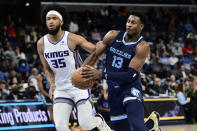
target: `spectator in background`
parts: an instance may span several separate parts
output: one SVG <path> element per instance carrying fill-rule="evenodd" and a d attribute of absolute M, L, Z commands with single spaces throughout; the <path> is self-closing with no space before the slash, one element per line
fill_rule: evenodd
<path fill-rule="evenodd" d="M 176 47 L 176 45 L 172 37 L 169 41 L 169 43 L 167 45 L 167 50 L 169 53 L 173 53 L 173 51 Z"/>
<path fill-rule="evenodd" d="M 74 15 L 72 20 L 70 22 L 69 27 L 69 31 L 73 33 L 78 33 L 79 29 L 78 20 L 76 15 Z"/>
<path fill-rule="evenodd" d="M 192 82 L 191 88 L 193 89 L 189 91 L 192 91 L 188 93 L 188 95 L 191 99 L 192 106 L 194 107 L 195 117 L 196 123 L 197 121 L 197 112 L 196 114 L 197 110 L 197 78 L 194 78 Z"/>
<path fill-rule="evenodd" d="M 26 98 L 24 97 L 25 95 L 23 94 L 25 93 L 20 90 L 21 89 L 18 85 L 14 84 L 12 85 L 11 85 L 10 89 L 10 93 L 6 98 L 6 100 L 20 100 Z"/>
<path fill-rule="evenodd" d="M 30 26 L 30 30 L 29 34 L 26 35 L 26 42 L 28 43 L 35 44 L 36 43 L 38 39 L 37 36 L 37 31 L 36 33 L 35 28 L 33 25 L 31 28 Z"/>
<path fill-rule="evenodd" d="M 91 32 L 91 39 L 96 42 L 101 40 L 101 33 L 97 30 L 99 29 L 95 27 L 93 30 L 93 32 Z"/>
<path fill-rule="evenodd" d="M 197 64 L 193 64 L 191 65 L 190 76 L 195 77 L 197 77 L 197 67 L 196 69 L 197 65 Z"/>
<path fill-rule="evenodd" d="M 195 52 L 194 51 L 191 45 L 192 44 L 190 39 L 187 39 L 185 45 L 182 49 L 183 54 L 186 55 L 191 55 Z"/>
<path fill-rule="evenodd" d="M 185 85 L 182 83 L 181 82 L 178 86 L 177 91 L 176 89 L 178 101 L 180 105 L 182 105 L 183 108 L 186 116 L 186 121 L 189 123 L 193 123 L 194 121 L 194 113 L 195 113 L 191 103 L 190 100 L 191 100 L 189 96 L 188 98 L 185 94 Z"/>
<path fill-rule="evenodd" d="M 172 53 L 173 53 L 177 56 L 183 57 L 181 56 L 183 56 L 182 48 L 177 44 L 176 43 L 175 48 L 172 48 Z"/>
<path fill-rule="evenodd" d="M 29 67 L 27 66 L 27 62 L 26 61 L 22 59 L 22 60 L 19 61 L 18 72 L 22 72 L 20 73 L 27 71 L 25 72 L 29 72 Z"/>
<path fill-rule="evenodd" d="M 181 60 L 184 65 L 186 70 L 190 70 L 191 69 L 190 65 L 191 67 L 192 62 L 190 58 L 190 55 L 184 55 L 181 59 Z"/>
<path fill-rule="evenodd" d="M 180 20 L 178 23 L 177 28 L 177 32 L 185 32 L 185 30 L 184 26 L 183 21 Z"/>
<path fill-rule="evenodd" d="M 6 59 L 1 59 L 0 70 L 1 71 L 5 73 L 8 72 L 8 65 Z"/>
<path fill-rule="evenodd" d="M 177 71 L 177 75 L 178 79 L 183 78 L 184 79 L 188 77 L 189 73 L 186 69 L 185 71 L 185 66 L 183 64 L 180 66 L 180 70 Z"/>
<path fill-rule="evenodd" d="M 35 54 L 32 54 L 32 57 L 28 63 L 29 63 L 30 68 L 36 67 L 37 66 L 41 64 L 40 59 L 39 59 L 37 54 L 33 53 Z"/>
<path fill-rule="evenodd" d="M 14 70 L 17 71 L 17 65 L 14 61 L 10 61 L 8 69 L 10 72 L 10 70 Z"/>
<path fill-rule="evenodd" d="M 177 43 L 176 43 L 179 47 L 183 48 L 185 44 L 182 37 L 179 37 Z"/>
<path fill-rule="evenodd" d="M 0 98 L 1 100 L 5 100 L 8 95 L 9 95 L 9 91 L 6 87 L 6 81 L 3 81 L 3 79 L 0 83 Z"/>
<path fill-rule="evenodd" d="M 171 53 L 168 61 L 170 66 L 173 68 L 171 69 L 175 69 L 175 66 L 178 61 L 178 57 L 176 57 L 174 53 Z"/>
<path fill-rule="evenodd" d="M 168 31 L 175 31 L 176 30 L 175 21 L 176 20 L 172 19 L 169 24 L 168 27 Z"/>
<path fill-rule="evenodd" d="M 8 27 L 8 36 L 12 38 L 16 37 L 16 32 L 14 28 L 14 21 L 11 21 L 11 22 Z"/>
<path fill-rule="evenodd" d="M 16 46 L 15 50 L 18 61 L 22 60 L 26 60 L 26 56 L 24 52 L 21 52 L 19 46 Z"/>
<path fill-rule="evenodd" d="M 26 99 L 31 100 L 38 100 L 39 99 L 38 94 L 38 92 L 37 92 L 35 87 L 30 85 L 30 86 L 27 87 L 25 91 L 25 93 Z"/>
<path fill-rule="evenodd" d="M 167 91 L 161 84 L 161 79 L 157 77 L 158 78 L 155 78 L 153 87 L 151 88 L 156 91 L 157 95 L 164 95 L 164 93 L 166 97 L 168 95 L 167 93 L 166 95 Z"/>
<path fill-rule="evenodd" d="M 5 54 L 6 58 L 6 59 L 16 62 L 14 63 L 18 63 L 17 58 L 12 46 L 9 44 L 8 46 L 8 50 L 6 50 L 4 54 Z"/>
<path fill-rule="evenodd" d="M 164 51 L 161 56 L 160 58 L 159 56 L 159 63 L 160 63 L 165 66 L 169 65 L 169 58 Z"/>
<path fill-rule="evenodd" d="M 37 78 L 38 74 L 38 72 L 37 68 L 32 68 L 31 71 L 31 75 L 29 76 L 28 81 L 32 83 L 32 86 L 34 86 L 37 92 L 38 91 L 39 91 Z"/>
<path fill-rule="evenodd" d="M 163 86 L 164 90 L 166 90 L 166 94 L 168 94 L 168 96 L 175 96 L 175 91 L 172 87 L 171 82 L 169 78 L 168 77 L 165 81 L 164 85 Z"/>
<path fill-rule="evenodd" d="M 191 29 L 193 30 L 187 34 L 186 38 L 192 40 L 193 41 L 197 41 L 197 37 L 196 30 L 195 29 Z"/>
<path fill-rule="evenodd" d="M 189 18 L 187 18 L 186 23 L 184 25 L 185 30 L 188 32 L 192 31 L 193 29 L 193 25 L 191 23 Z"/>

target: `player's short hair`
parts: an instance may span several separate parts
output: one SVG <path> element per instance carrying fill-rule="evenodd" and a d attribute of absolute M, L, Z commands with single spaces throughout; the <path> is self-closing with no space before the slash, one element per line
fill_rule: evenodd
<path fill-rule="evenodd" d="M 49 5 L 43 8 L 41 14 L 41 19 L 43 24 L 45 24 L 46 20 L 46 16 L 49 11 L 54 10 L 61 14 L 63 18 L 63 21 L 65 21 L 65 17 L 66 13 L 65 8 L 59 5 L 55 4 L 51 5 Z"/>
<path fill-rule="evenodd" d="M 142 24 L 143 23 L 145 25 L 147 23 L 148 19 L 143 13 L 138 12 L 134 11 L 130 11 L 132 12 L 129 12 L 129 16 L 132 15 L 139 17 Z"/>

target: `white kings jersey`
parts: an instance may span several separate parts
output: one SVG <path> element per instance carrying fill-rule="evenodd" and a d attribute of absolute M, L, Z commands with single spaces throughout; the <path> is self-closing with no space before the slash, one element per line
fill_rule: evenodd
<path fill-rule="evenodd" d="M 62 36 L 60 40 L 58 42 L 54 43 L 50 42 L 48 34 L 43 37 L 43 46 L 44 56 L 50 67 L 54 73 L 55 75 L 55 80 L 56 90 L 63 90 L 73 88 L 71 81 L 72 74 L 74 73 L 76 69 L 80 67 L 82 63 L 82 61 L 77 51 L 73 52 L 69 47 L 70 46 L 68 45 L 73 43 L 69 43 L 69 32 L 65 31 L 64 31 Z"/>

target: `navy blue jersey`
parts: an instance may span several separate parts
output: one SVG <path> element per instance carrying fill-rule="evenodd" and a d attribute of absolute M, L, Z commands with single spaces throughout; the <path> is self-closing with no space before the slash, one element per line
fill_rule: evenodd
<path fill-rule="evenodd" d="M 106 67 L 106 72 L 126 72 L 129 66 L 129 64 L 131 60 L 134 56 L 135 55 L 136 47 L 143 39 L 141 36 L 137 42 L 125 42 L 124 38 L 126 34 L 126 32 L 120 31 L 116 38 L 115 39 L 109 46 L 108 50 L 107 50 Z"/>

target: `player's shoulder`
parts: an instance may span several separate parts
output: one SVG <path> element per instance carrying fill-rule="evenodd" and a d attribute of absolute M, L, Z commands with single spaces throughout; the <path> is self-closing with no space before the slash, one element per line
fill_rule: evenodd
<path fill-rule="evenodd" d="M 120 31 L 116 30 L 112 30 L 108 31 L 108 33 L 104 36 L 103 40 L 104 42 L 109 44 L 110 43 L 117 37 Z"/>
<path fill-rule="evenodd" d="M 107 31 L 109 32 L 105 35 L 111 38 L 116 38 L 116 37 L 119 33 L 121 31 L 117 30 L 109 30 L 111 31 Z"/>
<path fill-rule="evenodd" d="M 142 50 L 150 50 L 150 46 L 146 41 L 142 40 L 137 46 L 137 49 Z"/>
<path fill-rule="evenodd" d="M 42 37 L 37 41 L 37 45 L 40 45 L 38 46 L 43 45 L 43 37 Z"/>
<path fill-rule="evenodd" d="M 84 38 L 80 35 L 69 32 L 69 38 L 70 40 L 74 40 Z"/>

